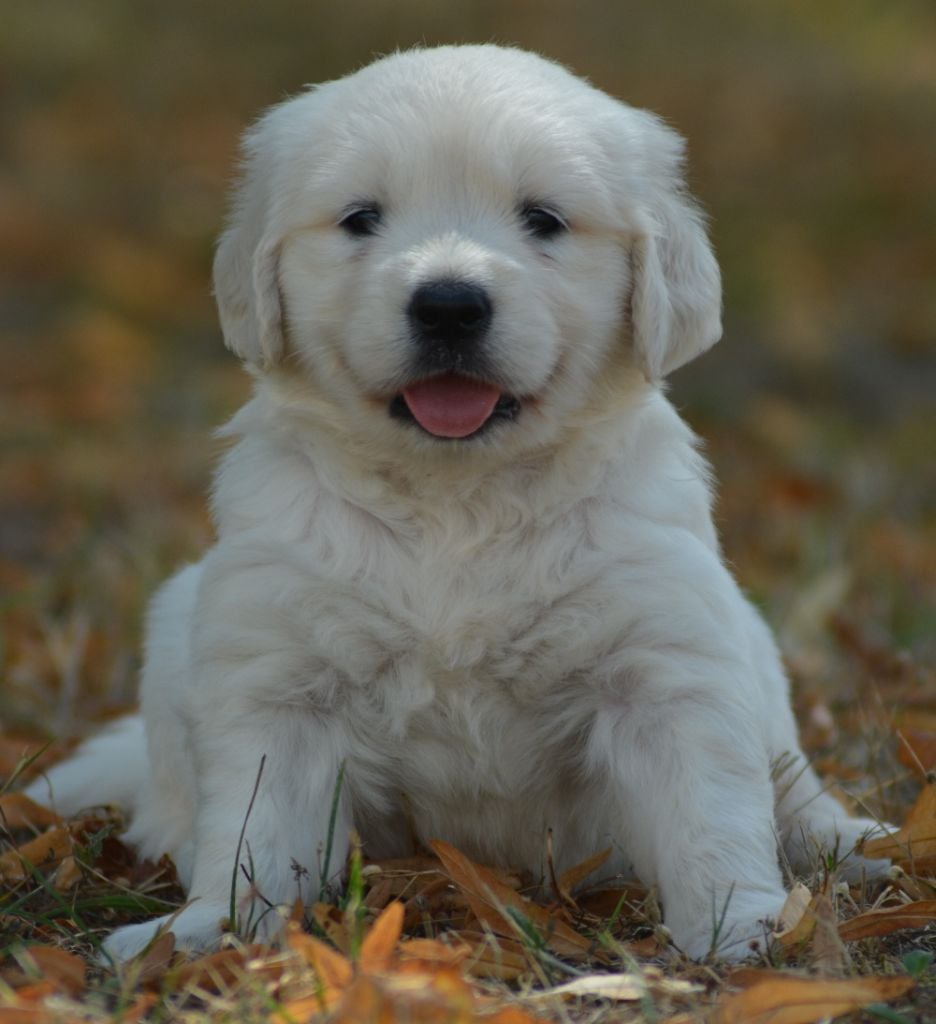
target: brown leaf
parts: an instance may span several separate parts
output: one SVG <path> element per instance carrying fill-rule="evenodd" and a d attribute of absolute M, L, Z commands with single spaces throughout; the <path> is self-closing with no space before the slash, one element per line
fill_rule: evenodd
<path fill-rule="evenodd" d="M 20 881 L 30 876 L 30 867 L 43 868 L 57 865 L 63 858 L 71 853 L 74 843 L 70 831 L 62 826 L 54 826 L 41 835 L 16 848 L 0 855 L 0 879 L 8 881 Z"/>
<path fill-rule="evenodd" d="M 620 887 L 601 889 L 581 895 L 577 899 L 578 906 L 584 911 L 606 920 L 616 913 L 629 909 L 628 904 L 640 904 L 647 897 L 647 891 L 643 886 L 636 884 Z"/>
<path fill-rule="evenodd" d="M 389 878 L 378 878 L 367 891 L 362 902 L 366 908 L 373 911 L 379 911 L 386 907 L 394 896 L 394 880 Z"/>
<path fill-rule="evenodd" d="M 368 972 L 382 971 L 388 967 L 400 937 L 403 923 L 404 907 L 402 903 L 393 902 L 382 912 L 368 931 L 361 944 L 359 963 L 361 970 Z"/>
<path fill-rule="evenodd" d="M 571 891 L 581 884 L 585 879 L 605 863 L 612 852 L 611 847 L 595 854 L 576 865 L 568 869 L 559 876 L 558 883 L 560 891 L 558 895 L 571 900 Z"/>
<path fill-rule="evenodd" d="M 313 920 L 329 940 L 335 946 L 345 955 L 350 955 L 352 947 L 352 941 L 347 921 L 341 911 L 333 905 L 324 903 L 315 903 L 311 910 Z"/>
<path fill-rule="evenodd" d="M 60 744 L 49 745 L 46 741 L 34 737 L 11 735 L 0 736 L 0 777 L 9 778 L 23 763 L 31 758 L 36 757 L 30 764 L 16 779 L 24 781 L 33 777 L 43 768 L 61 758 L 67 746 Z"/>
<path fill-rule="evenodd" d="M 599 956 L 592 941 L 579 934 L 545 908 L 525 899 L 512 889 L 500 882 L 490 870 L 474 863 L 449 844 L 435 839 L 430 844 L 439 857 L 448 875 L 465 895 L 474 914 L 496 934 L 512 938 L 518 934 L 518 926 L 508 912 L 512 910 L 533 924 L 547 944 L 558 954 L 575 959 Z"/>
<path fill-rule="evenodd" d="M 23 793 L 16 792 L 0 795 L 0 823 L 9 830 L 27 828 L 38 831 L 56 825 L 62 824 L 62 818 L 53 811 L 34 802 Z"/>
<path fill-rule="evenodd" d="M 75 997 L 85 990 L 87 966 L 84 960 L 77 956 L 55 947 L 38 945 L 29 947 L 24 952 L 25 958 L 31 962 L 44 980 L 52 983 L 56 989 Z"/>
<path fill-rule="evenodd" d="M 472 954 L 472 948 L 463 941 L 453 945 L 434 939 L 422 938 L 403 939 L 399 944 L 398 949 L 401 960 L 417 960 L 423 963 L 437 963 L 453 966 L 463 961 Z"/>
<path fill-rule="evenodd" d="M 915 985 L 911 978 L 873 976 L 864 978 L 834 979 L 781 976 L 762 981 L 740 992 L 722 994 L 710 1019 L 710 1024 L 811 1024 L 859 1009 L 871 1003 L 892 1001 L 906 994 Z"/>
<path fill-rule="evenodd" d="M 936 900 L 925 900 L 869 911 L 840 924 L 838 930 L 840 938 L 844 941 L 853 941 L 869 937 L 883 936 L 899 930 L 922 928 L 936 920 Z"/>
<path fill-rule="evenodd" d="M 936 733 L 914 729 L 902 729 L 898 731 L 897 759 L 899 763 L 919 773 L 924 774 L 936 768 Z"/>
<path fill-rule="evenodd" d="M 839 936 L 837 917 L 832 901 L 826 893 L 818 893 L 811 904 L 816 924 L 812 939 L 811 950 L 813 965 L 821 972 L 827 974 L 843 974 L 849 962 L 848 954 Z"/>
<path fill-rule="evenodd" d="M 652 958 L 661 955 L 667 947 L 666 943 L 657 935 L 649 935 L 644 937 L 619 943 L 628 954 L 636 958 Z"/>
<path fill-rule="evenodd" d="M 182 964 L 172 972 L 173 989 L 191 988 L 211 992 L 221 993 L 233 987 L 250 973 L 279 974 L 280 966 L 268 963 L 256 971 L 250 971 L 248 967 L 249 962 L 260 955 L 264 950 L 262 946 L 256 944 L 243 948 L 227 948 Z"/>
<path fill-rule="evenodd" d="M 447 933 L 453 938 L 466 944 L 470 952 L 462 965 L 470 975 L 479 978 L 497 979 L 503 981 L 513 981 L 530 972 L 531 966 L 531 956 L 526 947 L 517 939 L 495 936 L 478 931 L 466 930 L 454 933 Z"/>
<path fill-rule="evenodd" d="M 170 930 L 159 935 L 151 944 L 144 954 L 136 961 L 137 979 L 138 984 L 143 985 L 151 984 L 160 981 L 167 971 L 171 964 L 175 950 L 175 936 Z"/>
<path fill-rule="evenodd" d="M 923 787 L 908 815 L 902 828 L 895 834 L 868 840 L 863 845 L 861 851 L 864 856 L 872 858 L 889 858 L 911 871 L 920 871 L 936 865 L 936 783 L 930 782 Z"/>

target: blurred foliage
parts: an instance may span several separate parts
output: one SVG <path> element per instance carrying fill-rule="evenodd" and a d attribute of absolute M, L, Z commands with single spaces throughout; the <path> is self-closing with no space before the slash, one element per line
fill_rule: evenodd
<path fill-rule="evenodd" d="M 423 42 L 492 41 L 516 43 L 557 58 L 610 92 L 662 114 L 689 138 L 692 187 L 709 211 L 726 283 L 726 338 L 714 352 L 676 376 L 674 398 L 706 438 L 722 485 L 721 517 L 728 550 L 743 580 L 768 608 L 802 679 L 835 700 L 881 680 L 856 666 L 824 624 L 828 616 L 849 615 L 874 642 L 926 661 L 936 657 L 936 133 L 936 8 L 930 0 L 760 0 L 619 0 L 486 0 L 202 1 L 32 0 L 5 5 L 0 40 L 0 610 L 0 709 L 7 722 L 40 720 L 60 731 L 109 704 L 131 699 L 142 605 L 157 580 L 180 558 L 193 557 L 211 538 L 202 496 L 217 449 L 210 432 L 246 395 L 246 380 L 221 344 L 209 288 L 210 259 L 241 130 L 261 109 L 312 82 L 344 74 L 382 52 Z"/>

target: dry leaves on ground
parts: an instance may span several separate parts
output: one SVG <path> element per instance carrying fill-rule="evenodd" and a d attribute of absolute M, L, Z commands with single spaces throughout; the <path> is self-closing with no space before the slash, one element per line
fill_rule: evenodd
<path fill-rule="evenodd" d="M 895 880 L 871 907 L 858 905 L 826 876 L 814 891 L 801 883 L 793 888 L 773 939 L 789 961 L 810 966 L 819 977 L 764 969 L 733 971 L 722 990 L 669 954 L 668 969 L 627 960 L 627 972 L 614 971 L 624 957 L 665 955 L 658 932 L 633 942 L 612 938 L 611 923 L 654 928 L 653 896 L 635 887 L 581 896 L 573 890 L 602 865 L 607 853 L 599 853 L 561 875 L 550 869 L 548 890 L 537 889 L 541 903 L 526 895 L 527 881 L 512 871 L 477 864 L 448 843 L 434 842 L 432 855 L 370 863 L 361 872 L 361 889 L 343 910 L 321 902 L 310 909 L 319 938 L 301 930 L 302 907 L 295 908 L 280 946 L 236 945 L 190 960 L 176 952 L 170 932 L 120 974 L 130 986 L 121 1020 L 136 1021 L 163 1004 L 220 1020 L 246 1000 L 266 1024 L 462 1023 L 525 1024 L 567 1016 L 563 1003 L 572 1009 L 629 1004 L 638 1018 L 648 1006 L 666 1024 L 811 1024 L 872 1003 L 899 1000 L 914 987 L 909 976 L 853 976 L 849 944 L 929 926 L 936 920 L 936 892 L 923 899 L 907 894 L 930 886 L 923 875 Z M 31 945 L 0 976 L 0 1024 L 41 1024 L 104 1019 L 89 1015 L 88 965 L 83 958 L 49 945 Z M 78 886 L 81 870 L 63 887 L 62 870 L 80 854 L 86 837 L 113 823 L 105 817 L 68 822 L 17 794 L 0 795 L 0 822 L 8 836 L 26 836 L 0 856 L 0 880 L 17 893 L 39 873 L 54 890 Z M 899 856 L 915 871 L 928 862 L 936 812 L 932 784 L 926 784 L 899 832 L 867 846 Z M 98 849 L 97 875 L 114 871 Z M 365 931 L 362 918 L 377 915 Z"/>

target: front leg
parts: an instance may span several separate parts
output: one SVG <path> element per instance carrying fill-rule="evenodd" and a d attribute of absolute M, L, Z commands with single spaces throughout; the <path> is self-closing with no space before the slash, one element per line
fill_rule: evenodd
<path fill-rule="evenodd" d="M 177 915 L 119 929 L 107 940 L 106 949 L 121 960 L 136 954 L 164 927 L 170 927 L 180 948 L 205 949 L 217 943 L 225 925 L 245 936 L 272 937 L 282 925 L 281 915 L 272 908 L 292 904 L 297 898 L 308 904 L 317 897 L 321 882 L 340 874 L 347 856 L 350 821 L 349 800 L 337 790 L 343 755 L 341 734 L 290 708 L 247 708 L 237 701 L 195 724 L 191 736 L 198 770 L 192 880 L 186 907 Z M 329 852 L 330 810 L 337 794 L 340 802 Z"/>
<path fill-rule="evenodd" d="M 324 613 L 315 617 L 297 596 L 307 580 L 294 570 L 272 571 L 269 563 L 246 553 L 237 560 L 217 554 L 207 562 L 191 616 L 191 658 L 185 678 L 151 671 L 144 674 L 144 712 L 159 719 L 160 728 L 150 736 L 154 765 L 180 746 L 186 751 L 185 766 L 165 764 L 161 777 L 169 780 L 187 771 L 193 806 L 191 836 L 176 854 L 191 865 L 187 906 L 177 915 L 119 929 L 105 945 L 118 959 L 134 955 L 162 928 L 170 927 L 181 948 L 202 949 L 217 943 L 224 924 L 268 938 L 280 928 L 282 918 L 269 907 L 317 898 L 321 881 L 339 875 L 346 859 L 351 822 L 349 784 L 341 787 L 328 864 L 324 863 L 339 775 L 349 749 L 342 715 L 338 673 L 322 655 L 314 630 L 328 624 Z M 133 822 L 141 835 L 159 828 L 158 820 Z M 165 639 L 147 646 L 151 657 L 164 656 Z M 172 715 L 155 716 L 169 706 Z"/>
<path fill-rule="evenodd" d="M 724 677 L 679 684 L 677 669 L 664 655 L 641 659 L 645 670 L 652 661 L 653 684 L 640 684 L 615 706 L 607 706 L 597 715 L 587 747 L 592 768 L 603 774 L 610 788 L 610 805 L 620 810 L 623 842 L 639 878 L 658 887 L 666 923 L 677 947 L 691 957 L 700 959 L 710 953 L 736 960 L 749 955 L 754 941 L 763 945 L 769 920 L 776 920 L 785 898 L 778 861 L 768 763 L 755 713 L 742 700 L 731 700 Z M 729 675 L 739 667 L 726 663 L 716 667 Z"/>

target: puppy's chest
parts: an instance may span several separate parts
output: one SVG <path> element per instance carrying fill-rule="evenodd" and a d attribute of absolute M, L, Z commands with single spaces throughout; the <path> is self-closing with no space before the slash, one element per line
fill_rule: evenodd
<path fill-rule="evenodd" d="M 349 685 L 347 713 L 368 744 L 413 763 L 458 765 L 458 771 L 467 771 L 473 758 L 499 765 L 513 764 L 513 778 L 563 738 L 558 734 L 579 729 L 589 713 L 589 678 L 595 663 L 620 627 L 603 594 L 602 577 L 590 580 L 587 567 L 568 568 L 514 565 L 511 572 L 496 551 L 478 552 L 460 562 L 451 557 L 442 564 L 423 564 L 390 575 L 376 604 L 396 624 L 390 645 L 377 642 L 363 616 L 358 650 L 372 650 L 372 671 L 358 672 Z M 362 585 L 361 593 L 374 609 L 376 593 Z"/>

